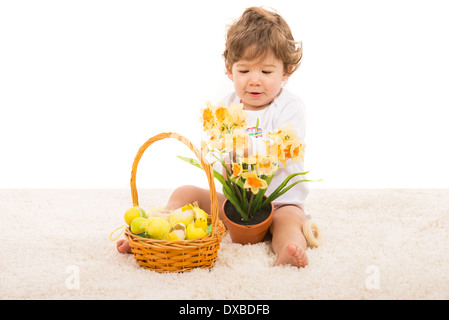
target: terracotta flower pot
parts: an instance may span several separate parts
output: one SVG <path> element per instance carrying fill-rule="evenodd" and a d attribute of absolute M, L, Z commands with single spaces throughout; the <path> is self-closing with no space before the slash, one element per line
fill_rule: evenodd
<path fill-rule="evenodd" d="M 233 205 L 227 199 L 223 204 L 224 217 L 223 221 L 228 231 L 230 236 L 233 243 L 246 244 L 254 244 L 262 241 L 267 233 L 268 230 L 271 225 L 273 218 L 273 214 L 274 210 L 272 202 L 270 204 L 270 212 L 267 218 L 263 221 L 259 223 L 255 224 L 241 224 L 237 222 L 232 221 L 228 218 L 225 207 Z"/>

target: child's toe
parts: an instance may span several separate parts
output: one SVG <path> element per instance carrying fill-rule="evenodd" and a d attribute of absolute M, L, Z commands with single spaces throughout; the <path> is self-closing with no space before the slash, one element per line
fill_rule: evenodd
<path fill-rule="evenodd" d="M 122 239 L 122 240 L 117 241 L 117 250 L 121 253 L 127 253 L 131 252 L 131 247 L 130 249 L 129 242 L 126 240 Z"/>

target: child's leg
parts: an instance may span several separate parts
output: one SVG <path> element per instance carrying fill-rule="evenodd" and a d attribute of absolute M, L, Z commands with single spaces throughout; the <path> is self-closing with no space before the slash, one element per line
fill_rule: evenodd
<path fill-rule="evenodd" d="M 179 208 L 184 206 L 189 203 L 197 202 L 199 207 L 206 212 L 210 214 L 210 208 L 211 204 L 210 197 L 210 193 L 209 189 L 200 188 L 195 186 L 190 185 L 186 185 L 178 188 L 172 193 L 166 206 L 166 208 L 171 210 Z M 223 194 L 217 192 L 217 199 L 219 211 L 219 215 L 221 219 L 222 213 L 222 205 L 226 199 Z"/>
<path fill-rule="evenodd" d="M 274 265 L 291 264 L 300 267 L 305 267 L 308 263 L 308 258 L 306 254 L 307 243 L 302 231 L 303 224 L 306 220 L 305 214 L 299 207 L 292 205 L 285 205 L 278 208 L 275 211 L 272 224 L 270 228 L 272 236 L 272 246 L 274 251 L 277 255 L 277 259 Z"/>

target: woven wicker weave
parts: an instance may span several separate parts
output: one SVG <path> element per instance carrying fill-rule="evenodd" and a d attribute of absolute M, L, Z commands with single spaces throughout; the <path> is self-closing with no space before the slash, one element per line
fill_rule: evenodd
<path fill-rule="evenodd" d="M 150 239 L 141 237 L 132 233 L 127 226 L 125 232 L 125 236 L 128 240 L 135 258 L 140 266 L 159 272 L 182 272 L 189 271 L 196 267 L 205 268 L 211 268 L 217 259 L 217 253 L 222 239 L 227 233 L 226 229 L 218 216 L 218 203 L 211 166 L 203 157 L 199 150 L 186 138 L 176 133 L 167 132 L 169 133 L 161 133 L 147 140 L 139 149 L 133 163 L 131 177 L 131 191 L 133 206 L 139 206 L 136 185 L 136 176 L 137 166 L 143 154 L 148 147 L 155 142 L 167 138 L 173 138 L 178 140 L 185 144 L 193 151 L 203 167 L 207 177 L 210 191 L 211 208 L 210 209 L 210 221 L 212 225 L 212 232 L 207 236 L 200 239 L 176 241 Z"/>

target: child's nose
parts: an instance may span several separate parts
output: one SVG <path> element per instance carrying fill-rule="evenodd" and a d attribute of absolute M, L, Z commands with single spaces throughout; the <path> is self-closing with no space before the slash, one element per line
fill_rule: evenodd
<path fill-rule="evenodd" d="M 256 72 L 252 72 L 254 73 L 251 73 L 250 81 L 250 85 L 260 85 L 260 77 Z"/>

